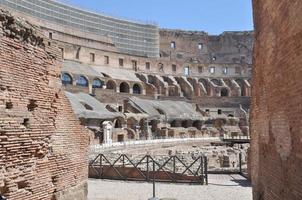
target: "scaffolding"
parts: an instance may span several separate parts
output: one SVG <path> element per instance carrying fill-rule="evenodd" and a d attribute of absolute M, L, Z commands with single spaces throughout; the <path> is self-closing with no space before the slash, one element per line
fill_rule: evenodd
<path fill-rule="evenodd" d="M 111 38 L 121 53 L 151 57 L 158 57 L 159 53 L 159 27 L 154 24 L 143 23 L 126 20 L 91 12 L 71 6 L 52 0 L 0 0 L 0 6 L 6 8 L 14 10 L 30 16 L 63 26 L 70 27 L 82 31 Z"/>

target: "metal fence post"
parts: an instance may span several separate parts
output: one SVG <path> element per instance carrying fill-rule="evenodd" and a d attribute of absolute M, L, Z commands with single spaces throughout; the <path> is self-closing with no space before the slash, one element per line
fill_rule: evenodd
<path fill-rule="evenodd" d="M 149 181 L 150 180 L 149 175 L 149 155 L 147 155 L 147 181 Z"/>
<path fill-rule="evenodd" d="M 100 168 L 99 177 L 101 180 L 102 176 L 102 166 L 103 168 L 102 163 L 102 158 L 103 154 L 100 154 Z"/>
<path fill-rule="evenodd" d="M 242 154 L 240 151 L 239 156 L 239 173 L 241 176 L 242 172 Z"/>
<path fill-rule="evenodd" d="M 204 156 L 204 160 L 205 158 L 204 163 L 204 167 L 205 175 L 206 185 L 208 185 L 208 163 L 207 158 L 208 157 Z"/>
<path fill-rule="evenodd" d="M 157 197 L 156 196 L 155 187 L 155 163 L 153 160 L 153 198 Z"/>
<path fill-rule="evenodd" d="M 203 156 L 201 156 L 200 159 L 200 165 L 201 175 L 202 179 L 201 180 L 201 184 L 204 185 L 205 173 L 204 174 L 203 160 Z"/>
<path fill-rule="evenodd" d="M 176 155 L 174 155 L 173 158 L 173 174 L 174 182 L 176 182 L 176 177 L 177 179 L 176 174 Z"/>

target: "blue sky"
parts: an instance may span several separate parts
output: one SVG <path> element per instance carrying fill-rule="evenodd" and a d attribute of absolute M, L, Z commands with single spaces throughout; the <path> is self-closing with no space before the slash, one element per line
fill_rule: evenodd
<path fill-rule="evenodd" d="M 211 34 L 219 34 L 225 31 L 253 30 L 252 9 L 251 0 L 58 0 L 61 1 L 90 10 L 102 12 L 108 15 L 116 16 L 129 19 L 136 19 L 142 21 L 150 21 L 155 22 L 162 28 L 193 30 L 205 31 Z"/>

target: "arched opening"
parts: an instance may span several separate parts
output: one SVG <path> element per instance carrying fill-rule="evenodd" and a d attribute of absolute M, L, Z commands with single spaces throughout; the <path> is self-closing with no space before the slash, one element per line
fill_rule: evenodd
<path fill-rule="evenodd" d="M 139 84 L 134 84 L 133 87 L 133 94 L 141 94 L 141 88 Z"/>
<path fill-rule="evenodd" d="M 131 129 L 136 130 L 139 124 L 139 123 L 135 118 L 131 117 L 127 119 L 127 128 Z"/>
<path fill-rule="evenodd" d="M 135 139 L 135 134 L 133 130 L 129 130 L 128 128 L 127 132 L 127 136 L 128 140 L 132 140 Z"/>
<path fill-rule="evenodd" d="M 122 120 L 120 119 L 116 119 L 115 122 L 114 127 L 117 128 L 122 128 Z"/>
<path fill-rule="evenodd" d="M 148 139 L 148 121 L 145 117 L 143 120 L 142 118 L 139 122 L 140 129 L 141 131 L 139 135 L 139 138 L 144 140 L 147 139 Z"/>
<path fill-rule="evenodd" d="M 194 121 L 192 126 L 198 129 L 199 130 L 201 130 L 202 126 L 202 121 L 196 120 L 198 121 Z"/>
<path fill-rule="evenodd" d="M 87 78 L 83 76 L 79 76 L 76 81 L 76 85 L 79 86 L 84 87 L 88 87 L 88 83 L 89 84 L 87 79 L 85 79 Z"/>
<path fill-rule="evenodd" d="M 106 89 L 113 90 L 115 91 L 116 89 L 116 84 L 113 80 L 109 80 L 106 84 Z"/>
<path fill-rule="evenodd" d="M 181 125 L 183 128 L 187 128 L 192 127 L 192 121 L 188 120 L 184 120 L 186 121 L 182 121 Z"/>
<path fill-rule="evenodd" d="M 224 89 L 221 89 L 221 95 L 219 96 L 223 97 L 227 97 L 229 92 L 228 91 L 226 88 L 222 88 Z"/>
<path fill-rule="evenodd" d="M 120 85 L 120 92 L 123 93 L 129 93 L 130 91 L 129 86 L 126 82 L 122 82 Z"/>
<path fill-rule="evenodd" d="M 155 133 L 157 131 L 159 122 L 158 120 L 151 120 L 149 123 L 149 125 L 151 128 L 152 133 Z"/>
<path fill-rule="evenodd" d="M 72 85 L 73 83 L 73 81 L 71 75 L 70 75 L 67 73 L 63 73 L 61 76 L 61 80 L 63 85 Z"/>
<path fill-rule="evenodd" d="M 168 133 L 168 138 L 174 138 L 175 134 L 173 130 L 169 130 Z"/>
<path fill-rule="evenodd" d="M 179 120 L 173 120 L 171 123 L 171 127 L 181 127 L 181 121 Z"/>
<path fill-rule="evenodd" d="M 212 79 L 211 82 L 218 86 L 222 86 L 222 84 L 221 80 L 216 79 Z"/>
<path fill-rule="evenodd" d="M 237 79 L 236 82 L 240 87 L 240 95 L 242 96 L 246 96 L 245 87 L 243 80 Z"/>
<path fill-rule="evenodd" d="M 127 136 L 128 140 L 134 140 L 135 138 L 135 134 L 133 132 L 129 131 L 128 130 Z"/>
<path fill-rule="evenodd" d="M 173 85 L 174 86 L 169 86 L 169 90 L 168 93 L 169 91 L 169 96 L 179 96 L 179 92 L 177 87 Z"/>
<path fill-rule="evenodd" d="M 105 83 L 101 80 L 97 78 L 93 80 L 93 82 L 92 87 L 95 88 L 102 88 L 104 84 Z"/>
<path fill-rule="evenodd" d="M 204 87 L 207 93 L 207 95 L 211 96 L 209 95 L 211 95 L 211 91 L 210 86 L 207 80 L 205 79 L 199 79 L 199 81 Z"/>

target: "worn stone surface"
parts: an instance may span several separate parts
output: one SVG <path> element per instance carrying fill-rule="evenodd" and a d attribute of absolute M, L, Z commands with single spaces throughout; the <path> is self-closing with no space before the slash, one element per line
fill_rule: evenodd
<path fill-rule="evenodd" d="M 254 54 L 254 71 L 252 107 L 251 124 L 252 144 L 251 151 L 251 159 L 253 190 L 255 200 L 298 200 L 302 199 L 302 131 L 302 97 L 301 93 L 302 89 L 302 67 L 301 69 L 302 58 L 301 54 L 302 48 L 302 2 L 299 0 L 285 1 L 265 0 L 254 0 L 255 41 Z"/>
<path fill-rule="evenodd" d="M 40 199 L 49 199 L 56 200 L 75 199 L 82 200 L 86 199 L 87 189 L 87 155 L 88 136 L 73 112 L 68 100 L 62 91 L 59 77 L 60 71 L 60 60 L 55 59 L 58 48 L 54 45 L 50 44 L 35 27 L 0 10 L 0 193 L 10 200 L 29 199 L 33 200 Z M 77 198 L 72 198 L 76 194 Z"/>

